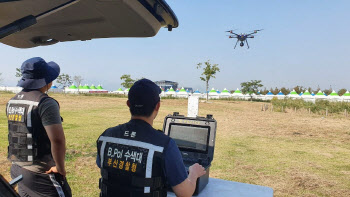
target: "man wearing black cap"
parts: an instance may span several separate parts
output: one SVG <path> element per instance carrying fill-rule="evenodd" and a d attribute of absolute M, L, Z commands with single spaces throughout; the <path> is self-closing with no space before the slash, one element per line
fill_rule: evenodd
<path fill-rule="evenodd" d="M 134 83 L 129 92 L 127 104 L 130 109 L 131 115 L 131 120 L 127 123 L 107 129 L 97 140 L 97 158 L 96 163 L 101 169 L 100 189 L 102 197 L 120 196 L 143 196 L 158 197 L 167 196 L 167 184 L 170 185 L 177 196 L 192 196 L 196 186 L 196 182 L 197 178 L 205 174 L 204 168 L 198 164 L 195 164 L 189 168 L 189 175 L 185 169 L 181 154 L 174 140 L 153 128 L 153 122 L 157 115 L 160 107 L 160 99 L 159 95 L 161 91 L 157 85 L 148 79 L 142 79 Z"/>
<path fill-rule="evenodd" d="M 21 65 L 22 78 L 17 85 L 24 88 L 22 91 L 14 96 L 8 103 L 6 109 L 8 120 L 9 139 L 8 154 L 8 159 L 12 162 L 11 171 L 12 179 L 23 174 L 23 179 L 18 185 L 18 191 L 20 196 L 24 196 L 37 197 L 35 196 L 56 197 L 71 196 L 70 188 L 65 178 L 66 173 L 64 161 L 65 157 L 65 138 L 61 122 L 62 122 L 59 111 L 59 103 L 44 93 L 50 89 L 53 80 L 57 78 L 60 72 L 59 66 L 53 62 L 46 63 L 42 58 L 36 57 L 27 60 Z"/>

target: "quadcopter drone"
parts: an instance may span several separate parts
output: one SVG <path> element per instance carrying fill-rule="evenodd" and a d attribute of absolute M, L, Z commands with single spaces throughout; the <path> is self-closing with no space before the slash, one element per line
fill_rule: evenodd
<path fill-rule="evenodd" d="M 237 40 L 236 44 L 235 45 L 234 50 L 236 47 L 238 42 L 240 41 L 240 46 L 242 47 L 244 46 L 244 42 L 246 42 L 247 46 L 248 50 L 249 49 L 249 45 L 247 39 L 248 38 L 254 38 L 253 34 L 259 33 L 257 32 L 264 30 L 262 29 L 258 30 L 255 30 L 251 33 L 246 34 L 244 33 L 239 34 L 232 32 L 236 30 L 230 30 L 225 32 L 228 32 L 234 35 L 228 35 L 230 39 L 231 38 L 236 38 Z"/>

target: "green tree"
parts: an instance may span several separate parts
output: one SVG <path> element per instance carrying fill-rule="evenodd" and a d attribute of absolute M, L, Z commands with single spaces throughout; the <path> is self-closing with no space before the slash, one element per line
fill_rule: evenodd
<path fill-rule="evenodd" d="M 338 95 L 341 96 L 344 94 L 345 94 L 345 93 L 347 90 L 343 88 L 344 89 L 340 89 L 338 92 Z M 0 81 L 1 83 L 1 78 Z"/>
<path fill-rule="evenodd" d="M 123 82 L 120 84 L 125 88 L 131 88 L 132 86 L 135 82 L 135 80 L 130 77 L 132 76 L 125 74 L 120 77 L 120 78 Z"/>
<path fill-rule="evenodd" d="M 241 91 L 245 94 L 249 94 L 251 97 L 252 100 L 252 94 L 255 93 L 255 94 L 257 93 L 259 88 L 263 87 L 264 86 L 260 83 L 263 81 L 259 80 L 252 80 L 247 82 L 243 82 L 239 85 L 241 85 Z"/>
<path fill-rule="evenodd" d="M 197 65 L 197 69 L 203 68 L 202 78 L 201 76 L 200 78 L 201 80 L 206 82 L 206 95 L 207 93 L 206 99 L 208 102 L 208 94 L 209 82 L 211 78 L 216 78 L 215 75 L 218 72 L 220 72 L 220 70 L 218 66 L 218 64 L 211 64 L 209 59 L 208 61 L 204 62 L 205 68 L 204 66 L 202 67 L 203 64 L 202 63 L 198 63 Z"/>
<path fill-rule="evenodd" d="M 20 68 L 16 68 L 16 71 L 15 76 L 18 77 L 22 77 L 21 69 Z"/>
<path fill-rule="evenodd" d="M 331 89 L 326 89 L 322 91 L 327 95 L 330 95 L 332 93 L 332 89 L 330 88 Z"/>
<path fill-rule="evenodd" d="M 61 73 L 63 74 L 61 74 L 57 77 L 56 82 L 60 85 L 57 87 L 61 87 L 62 86 L 63 88 L 68 86 L 72 84 L 72 80 L 70 76 L 67 74 Z"/>
<path fill-rule="evenodd" d="M 299 86 L 299 85 L 293 88 L 299 95 L 301 92 L 305 92 L 306 88 L 302 87 L 304 86 Z"/>

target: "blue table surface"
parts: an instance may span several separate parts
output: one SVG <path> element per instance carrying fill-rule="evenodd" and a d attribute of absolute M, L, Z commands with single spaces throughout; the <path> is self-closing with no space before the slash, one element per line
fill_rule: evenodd
<path fill-rule="evenodd" d="M 209 182 L 207 186 L 202 190 L 198 197 L 212 197 L 216 196 L 225 197 L 273 197 L 273 189 L 265 186 L 261 186 L 257 185 L 243 183 L 230 181 L 219 179 L 213 178 L 209 178 Z M 168 192 L 168 196 L 171 197 L 175 197 L 175 194 L 171 192 Z"/>

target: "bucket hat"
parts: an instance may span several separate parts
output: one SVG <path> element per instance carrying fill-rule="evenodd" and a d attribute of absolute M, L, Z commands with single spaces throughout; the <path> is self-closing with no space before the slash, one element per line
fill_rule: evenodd
<path fill-rule="evenodd" d="M 29 59 L 24 62 L 21 67 L 22 79 L 18 82 L 17 86 L 19 86 L 25 89 L 38 89 L 43 87 L 48 84 L 54 80 L 59 76 L 60 72 L 60 68 L 58 64 L 54 62 L 48 62 L 48 63 L 43 59 L 39 57 L 36 57 Z"/>

